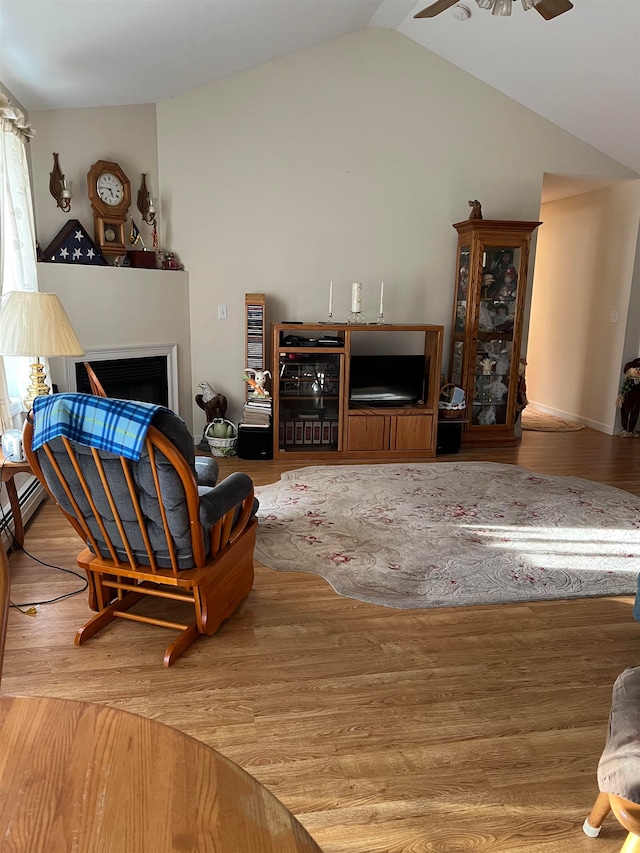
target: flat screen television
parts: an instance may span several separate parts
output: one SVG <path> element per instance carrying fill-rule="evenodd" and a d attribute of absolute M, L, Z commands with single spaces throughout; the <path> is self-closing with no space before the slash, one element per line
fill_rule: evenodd
<path fill-rule="evenodd" d="M 355 355 L 351 357 L 350 370 L 349 402 L 351 407 L 398 407 L 417 404 L 424 401 L 426 392 L 425 361 L 424 355 Z"/>

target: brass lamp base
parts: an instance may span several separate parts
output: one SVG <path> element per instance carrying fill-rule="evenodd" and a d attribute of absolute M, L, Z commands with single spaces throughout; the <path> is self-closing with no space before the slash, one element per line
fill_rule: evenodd
<path fill-rule="evenodd" d="M 31 410 L 35 397 L 50 394 L 50 389 L 45 380 L 45 374 L 44 365 L 38 359 L 36 363 L 31 364 L 30 371 L 30 383 L 26 389 L 27 394 L 23 400 L 27 413 Z"/>

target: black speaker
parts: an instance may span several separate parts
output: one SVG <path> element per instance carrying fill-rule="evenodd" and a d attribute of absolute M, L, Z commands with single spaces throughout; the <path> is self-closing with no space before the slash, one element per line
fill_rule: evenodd
<path fill-rule="evenodd" d="M 264 427 L 256 427 L 239 425 L 238 430 L 237 453 L 238 457 L 242 459 L 273 459 L 273 435 L 272 426 Z"/>
<path fill-rule="evenodd" d="M 449 423 L 445 420 L 441 420 L 438 424 L 437 431 L 437 447 L 436 449 L 437 455 L 444 454 L 453 454 L 458 452 L 461 448 L 463 432 L 463 423 Z"/>

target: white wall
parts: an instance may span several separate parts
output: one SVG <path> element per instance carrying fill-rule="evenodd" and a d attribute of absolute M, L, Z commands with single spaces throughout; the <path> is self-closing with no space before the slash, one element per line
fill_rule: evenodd
<path fill-rule="evenodd" d="M 158 196 L 156 107 L 153 103 L 131 106 L 40 111 L 30 114 L 37 134 L 31 142 L 35 213 L 38 239 L 43 250 L 69 219 L 78 219 L 92 237 L 94 233 L 93 218 L 87 194 L 87 173 L 92 164 L 100 159 L 118 162 L 131 182 L 132 205 L 129 212 L 141 230 L 147 247 L 152 248 L 150 227 L 143 223 L 136 204 L 142 171 L 147 174 L 147 187 Z M 166 344 L 177 344 L 180 397 L 179 413 L 192 428 L 191 342 L 190 337 L 188 274 L 183 272 L 50 264 L 37 265 L 40 290 L 59 294 L 83 346 L 88 349 Z M 59 153 L 61 167 L 66 177 L 74 181 L 71 212 L 66 215 L 58 208 L 48 189 L 54 151 Z M 61 364 L 51 361 L 52 380 L 66 391 Z M 124 231 L 129 234 L 129 221 Z"/>
<path fill-rule="evenodd" d="M 631 296 L 628 308 L 624 347 L 622 355 L 622 359 L 621 372 L 625 363 L 636 358 L 640 357 L 640 227 L 639 229 L 632 281 Z"/>
<path fill-rule="evenodd" d="M 631 289 L 640 222 L 640 180 L 630 182 L 542 205 L 540 215 L 546 227 L 539 231 L 527 353 L 527 396 L 534 406 L 578 420 L 604 432 L 613 433 L 616 415 L 615 399 L 618 392 L 631 295 Z M 611 311 L 618 314 L 618 323 L 609 322 Z"/>
<path fill-rule="evenodd" d="M 32 176 L 35 200 L 34 212 L 39 243 L 43 251 L 69 219 L 78 219 L 90 236 L 94 235 L 93 216 L 87 193 L 87 174 L 91 166 L 100 159 L 119 163 L 131 184 L 132 205 L 130 211 L 142 233 L 146 246 L 151 249 L 150 229 L 142 222 L 136 203 L 142 172 L 147 174 L 147 186 L 154 196 L 158 195 L 157 137 L 155 103 L 130 106 L 37 111 L 29 115 L 37 134 L 30 144 L 32 159 Z M 70 213 L 64 214 L 49 191 L 50 174 L 53 168 L 53 152 L 58 152 L 61 170 L 66 178 L 73 181 L 73 199 Z M 128 236 L 129 228 L 128 221 L 125 230 Z"/>
<path fill-rule="evenodd" d="M 266 292 L 271 320 L 318 320 L 326 317 L 329 280 L 334 281 L 334 317 L 347 318 L 352 281 L 363 281 L 363 312 L 375 320 L 380 280 L 385 281 L 385 316 L 388 321 L 450 324 L 455 262 L 456 232 L 450 225 L 469 216 L 468 198 L 481 199 L 485 218 L 537 220 L 544 171 L 625 176 L 633 173 L 396 32 L 365 29 L 158 104 L 159 163 L 169 243 L 177 249 L 190 272 L 194 383 L 206 378 L 239 403 L 242 394 L 243 342 L 242 308 L 244 292 Z M 229 320 L 216 320 L 216 305 L 229 305 Z"/>
<path fill-rule="evenodd" d="M 189 286 L 187 272 L 140 270 L 106 267 L 87 267 L 47 263 L 38 263 L 39 290 L 58 293 L 83 347 L 89 349 L 178 344 L 179 413 L 192 430 L 191 346 L 189 312 Z M 66 391 L 62 359 L 50 359 L 51 379 Z"/>
<path fill-rule="evenodd" d="M 266 292 L 268 319 L 313 321 L 326 318 L 329 280 L 334 280 L 334 318 L 347 318 L 352 281 L 364 283 L 363 311 L 372 321 L 377 315 L 380 280 L 385 281 L 385 316 L 388 321 L 450 324 L 457 235 L 451 224 L 469 216 L 468 198 L 480 198 L 486 218 L 536 220 L 544 172 L 631 178 L 625 168 L 396 32 L 372 29 L 345 36 L 158 104 L 157 117 L 161 247 L 176 251 L 189 273 L 193 373 L 188 390 L 192 400 L 196 383 L 206 379 L 230 398 L 230 416 L 237 421 L 243 396 L 244 340 L 243 309 L 245 292 Z M 65 220 L 47 191 L 53 151 L 58 151 L 65 173 L 83 186 L 89 166 L 99 158 L 117 160 L 135 185 L 141 171 L 153 172 L 152 106 L 33 113 L 38 234 L 43 242 L 53 238 Z M 87 201 L 74 203 L 71 215 L 93 230 Z M 204 426 L 204 413 L 193 404 L 195 433 Z M 227 304 L 229 320 L 216 320 L 216 305 Z M 78 318 L 90 318 L 96 307 L 84 301 Z"/>

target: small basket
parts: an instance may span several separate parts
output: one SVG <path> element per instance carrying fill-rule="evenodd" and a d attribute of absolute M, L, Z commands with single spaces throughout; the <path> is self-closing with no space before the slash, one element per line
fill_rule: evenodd
<path fill-rule="evenodd" d="M 205 430 L 204 435 L 208 443 L 213 456 L 224 457 L 236 456 L 237 434 L 237 426 L 230 421 L 224 419 L 224 423 L 233 427 L 233 436 L 226 438 L 218 438 L 213 436 L 212 432 L 215 422 L 208 424 Z"/>
<path fill-rule="evenodd" d="M 438 405 L 439 411 L 439 415 L 443 418 L 460 418 L 464 415 L 466 408 L 466 402 L 456 403 L 449 402 L 452 390 L 457 387 L 451 383 L 443 385 L 440 391 L 440 400 Z"/>

